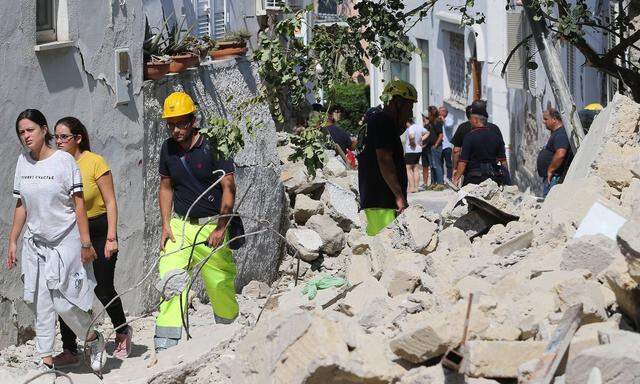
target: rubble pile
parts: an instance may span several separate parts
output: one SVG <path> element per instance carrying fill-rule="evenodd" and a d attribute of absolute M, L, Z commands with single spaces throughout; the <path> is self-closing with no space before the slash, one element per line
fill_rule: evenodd
<path fill-rule="evenodd" d="M 366 236 L 362 214 L 358 212 L 357 174 L 331 151 L 326 167 L 310 180 L 303 165 L 286 160 L 291 152 L 286 135 L 279 136 L 278 152 L 285 169 L 282 176 L 290 202 L 290 227 L 286 235 L 290 247 L 280 266 L 281 278 L 269 286 L 256 280 L 244 287 L 241 297 L 243 319 L 235 335 L 189 364 L 176 365 L 150 378 L 149 383 L 396 383 L 409 384 L 526 382 L 541 374 L 551 374 L 557 383 L 640 383 L 640 292 L 640 199 L 640 105 L 617 95 L 605 111 L 598 116 L 572 165 L 565 183 L 554 188 L 545 201 L 511 187 L 500 187 L 491 181 L 464 187 L 442 212 L 427 212 L 419 205 L 411 205 L 387 228 L 374 237 Z M 328 275 L 344 279 L 344 283 L 320 289 L 312 299 L 307 288 Z M 593 212 L 607 212 L 604 216 L 593 217 Z M 451 365 L 456 352 L 462 358 Z"/>
<path fill-rule="evenodd" d="M 555 188 L 545 202 L 514 187 L 499 187 L 490 180 L 478 186 L 468 186 L 440 213 L 425 212 L 421 206 L 410 206 L 394 223 L 373 238 L 365 235 L 363 218 L 357 215 L 357 176 L 336 157 L 314 180 L 308 181 L 301 165 L 288 164 L 285 182 L 292 202 L 291 225 L 287 237 L 301 256 L 298 287 L 292 287 L 298 261 L 289 254 L 280 269 L 286 275 L 269 298 L 259 321 L 243 338 L 220 369 L 232 382 L 255 383 L 487 383 L 534 376 L 544 354 L 561 336 L 567 345 L 566 358 L 555 370 L 556 382 L 582 383 L 595 374 L 607 383 L 627 383 L 640 381 L 638 358 L 639 299 L 637 286 L 640 276 L 640 230 L 637 201 L 640 172 L 632 167 L 640 164 L 640 106 L 619 95 L 596 121 L 564 184 Z M 575 236 L 591 224 L 584 220 L 595 202 L 628 219 L 613 238 L 601 232 Z M 443 355 L 462 342 L 468 299 L 472 297 L 467 340 L 459 350 L 464 355 L 458 373 L 439 364 Z M 324 275 L 344 277 L 349 284 L 320 291 L 312 301 L 302 293 L 304 283 Z M 570 309 L 579 310 L 577 331 L 565 333 L 565 316 Z M 494 216 L 486 214 L 469 196 L 487 203 Z M 601 138 L 596 147 L 593 143 L 597 134 Z M 290 151 L 282 145 L 282 155 Z"/>

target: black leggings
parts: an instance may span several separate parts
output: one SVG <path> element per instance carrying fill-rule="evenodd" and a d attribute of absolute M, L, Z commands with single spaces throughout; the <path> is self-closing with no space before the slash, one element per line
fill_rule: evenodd
<path fill-rule="evenodd" d="M 108 260 L 104 254 L 104 248 L 106 243 L 108 224 L 106 213 L 89 219 L 89 228 L 91 241 L 98 257 L 93 262 L 94 272 L 97 284 L 94 290 L 97 297 L 104 306 L 108 303 L 117 295 L 114 285 L 114 275 L 117 257 L 117 252 Z M 124 324 L 126 320 L 121 300 L 118 298 L 106 309 L 114 328 Z M 77 347 L 76 336 L 70 328 L 65 324 L 63 320 L 59 317 L 61 336 L 63 344 L 63 348 L 77 353 Z M 122 327 L 115 332 L 122 334 L 127 334 L 127 327 Z"/>

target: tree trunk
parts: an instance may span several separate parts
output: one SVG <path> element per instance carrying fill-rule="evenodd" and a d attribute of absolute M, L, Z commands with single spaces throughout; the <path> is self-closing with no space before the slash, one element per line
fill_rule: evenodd
<path fill-rule="evenodd" d="M 535 40 L 546 74 L 551 86 L 556 102 L 557 108 L 562 116 L 563 124 L 570 142 L 573 153 L 576 153 L 584 136 L 584 132 L 576 110 L 575 103 L 569 89 L 565 76 L 563 72 L 559 53 L 556 46 L 552 41 L 544 19 L 538 21 L 534 20 L 535 10 L 531 8 L 531 0 L 525 0 L 523 3 L 525 13 L 532 29 L 532 34 Z"/>

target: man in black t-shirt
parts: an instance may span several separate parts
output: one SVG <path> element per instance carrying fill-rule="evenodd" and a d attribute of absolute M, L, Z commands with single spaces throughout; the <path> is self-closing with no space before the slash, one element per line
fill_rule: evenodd
<path fill-rule="evenodd" d="M 466 121 L 459 125 L 451 141 L 454 146 L 452 160 L 454 171 L 457 167 L 465 136 L 474 129 L 470 121 Z M 486 104 L 483 100 L 479 100 L 466 107 L 465 111 L 467 119 L 470 120 L 470 115 L 472 108 L 477 110 L 488 116 L 486 109 Z M 499 127 L 494 124 L 487 122 L 486 128 L 498 135 L 504 142 L 503 137 Z"/>
<path fill-rule="evenodd" d="M 235 198 L 234 162 L 218 157 L 208 140 L 201 136 L 195 126 L 196 118 L 196 107 L 189 95 L 183 92 L 174 92 L 165 99 L 163 114 L 170 136 L 163 144 L 160 154 L 159 169 L 160 176 L 159 199 L 162 227 L 160 240 L 161 258 L 159 262 L 160 279 L 177 274 L 187 273 L 193 266 L 209 257 L 200 272 L 213 308 L 216 323 L 228 323 L 238 315 L 238 304 L 236 300 L 234 283 L 237 269 L 228 246 L 224 244 L 231 218 L 216 216 L 232 214 Z M 156 330 L 154 342 L 157 351 L 176 346 L 181 337 L 183 311 L 187 310 L 189 306 L 180 304 L 182 294 L 166 299 L 161 305 L 156 321 Z M 224 177 L 218 170 L 225 171 Z"/>
<path fill-rule="evenodd" d="M 506 168 L 505 146 L 502 137 L 488 127 L 486 110 L 482 106 L 472 105 L 470 112 L 470 123 L 472 127 L 471 131 L 466 134 L 463 143 L 457 167 L 454 173 L 453 181 L 456 186 L 464 175 L 464 185 L 471 184 L 479 184 L 485 180 L 490 178 L 502 185 L 503 178 L 501 166 Z M 502 165 L 498 166 L 498 162 Z"/>
<path fill-rule="evenodd" d="M 404 152 L 400 137 L 404 130 L 406 121 L 412 116 L 413 105 L 417 100 L 417 92 L 411 84 L 396 79 L 386 85 L 383 95 L 388 98 L 382 111 L 373 114 L 366 119 L 366 133 L 363 139 L 363 148 L 358 157 L 359 164 L 358 173 L 361 206 L 367 218 L 367 234 L 374 236 L 395 219 L 396 215 L 402 212 L 408 206 L 407 199 L 407 186 L 408 180 L 404 158 Z"/>
<path fill-rule="evenodd" d="M 571 162 L 573 155 L 568 137 L 563 125 L 560 113 L 555 108 L 550 108 L 543 113 L 543 121 L 547 129 L 552 132 L 545 146 L 540 152 L 537 159 L 537 171 L 539 175 L 543 180 L 543 197 L 545 197 L 554 185 L 561 183 Z"/>

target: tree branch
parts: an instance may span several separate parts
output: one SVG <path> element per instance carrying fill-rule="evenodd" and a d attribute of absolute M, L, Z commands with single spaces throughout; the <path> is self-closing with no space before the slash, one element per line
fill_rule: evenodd
<path fill-rule="evenodd" d="M 626 49 L 631 46 L 637 41 L 640 40 L 640 29 L 629 36 L 623 41 L 622 41 L 617 45 L 610 49 L 602 58 L 603 61 L 611 61 L 619 55 L 623 54 Z"/>
<path fill-rule="evenodd" d="M 505 77 L 504 76 L 507 70 L 507 66 L 513 56 L 521 46 L 528 42 L 529 39 L 533 37 L 533 36 L 534 35 L 530 34 L 526 37 L 515 46 L 510 52 L 504 63 L 503 68 L 501 72 L 501 77 Z"/>

